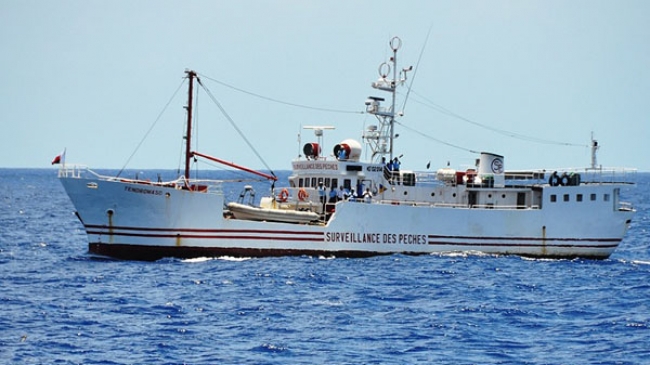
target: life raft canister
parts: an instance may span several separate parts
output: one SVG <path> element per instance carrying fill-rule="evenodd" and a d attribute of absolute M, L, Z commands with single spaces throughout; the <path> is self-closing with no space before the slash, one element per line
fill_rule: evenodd
<path fill-rule="evenodd" d="M 558 172 L 554 172 L 549 178 L 549 182 L 548 180 L 549 185 L 554 187 L 560 185 L 560 178 L 557 173 Z"/>
<path fill-rule="evenodd" d="M 570 181 L 569 177 L 567 173 L 563 173 L 563 174 L 560 178 L 560 185 L 564 186 L 568 186 L 570 185 Z"/>
<path fill-rule="evenodd" d="M 283 188 L 277 198 L 279 202 L 285 202 L 287 201 L 289 196 L 289 192 L 287 188 Z"/>
<path fill-rule="evenodd" d="M 304 188 L 300 188 L 300 189 L 298 193 L 298 198 L 300 201 L 304 201 L 308 199 L 309 198 L 309 194 L 308 193 Z"/>

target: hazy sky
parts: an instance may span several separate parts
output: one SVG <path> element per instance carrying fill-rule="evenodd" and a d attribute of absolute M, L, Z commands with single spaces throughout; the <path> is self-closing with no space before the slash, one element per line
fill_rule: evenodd
<path fill-rule="evenodd" d="M 433 169 L 447 164 L 464 169 L 477 157 L 466 149 L 504 154 L 506 169 L 580 167 L 589 165 L 589 138 L 592 130 L 600 143 L 599 162 L 606 166 L 627 166 L 650 172 L 650 1 L 376 1 L 6 1 L 0 1 L 0 123 L 0 167 L 48 167 L 53 157 L 67 147 L 67 161 L 99 168 L 122 168 L 183 80 L 185 68 L 250 92 L 295 104 L 362 112 L 367 95 L 386 96 L 369 85 L 378 78 L 377 67 L 389 57 L 388 40 L 397 34 L 404 43 L 398 56 L 402 66 L 415 65 L 423 52 L 403 118 L 397 127 L 396 154 L 403 154 L 402 168 L 422 170 L 430 160 Z M 365 126 L 376 123 L 373 115 L 322 112 L 280 104 L 235 91 L 207 79 L 202 80 L 272 169 L 285 170 L 300 151 L 297 138 L 301 125 L 329 125 L 337 127 L 325 135 L 325 152 L 331 153 L 333 144 L 348 138 L 359 139 Z M 177 168 L 180 162 L 186 90 L 181 89 L 126 168 Z M 264 167 L 204 92 L 198 99 L 199 151 L 256 168 Z M 507 135 L 512 134 L 584 147 L 534 142 Z M 302 144 L 314 139 L 311 131 L 302 132 Z M 424 134 L 463 148 L 456 148 L 425 138 Z"/>

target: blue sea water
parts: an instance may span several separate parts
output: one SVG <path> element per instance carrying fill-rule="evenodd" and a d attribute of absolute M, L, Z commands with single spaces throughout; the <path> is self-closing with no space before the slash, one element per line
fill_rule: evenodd
<path fill-rule="evenodd" d="M 231 258 L 137 262 L 94 258 L 87 253 L 86 235 L 73 214 L 74 210 L 52 170 L 0 170 L 0 364 L 456 364 L 639 364 L 650 363 L 650 174 L 637 174 L 638 187 L 623 191 L 623 200 L 632 202 L 638 211 L 627 237 L 609 260 L 534 260 L 517 257 L 462 254 L 415 256 L 393 255 L 362 259 L 303 257 L 244 259 Z M 238 194 L 237 187 L 227 186 L 227 194 Z"/>

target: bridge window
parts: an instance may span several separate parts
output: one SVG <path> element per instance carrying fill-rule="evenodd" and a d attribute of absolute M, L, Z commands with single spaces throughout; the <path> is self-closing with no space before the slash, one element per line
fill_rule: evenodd
<path fill-rule="evenodd" d="M 344 183 L 343 184 L 344 188 L 348 190 L 348 192 L 351 188 L 351 180 L 349 179 L 344 179 Z"/>
<path fill-rule="evenodd" d="M 582 202 L 583 200 L 583 195 L 581 194 L 577 194 L 576 197 L 576 201 L 578 202 Z"/>
<path fill-rule="evenodd" d="M 564 194 L 563 197 L 564 202 L 569 202 L 570 200 L 570 195 L 568 194 Z"/>
<path fill-rule="evenodd" d="M 551 195 L 550 196 L 550 202 L 557 202 L 557 195 L 553 194 Z"/>

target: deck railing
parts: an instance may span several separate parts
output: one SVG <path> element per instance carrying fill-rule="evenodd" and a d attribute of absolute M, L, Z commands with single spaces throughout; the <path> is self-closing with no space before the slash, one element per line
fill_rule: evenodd
<path fill-rule="evenodd" d="M 190 179 L 186 180 L 183 176 L 175 180 L 167 181 L 155 181 L 135 179 L 103 175 L 92 170 L 85 165 L 66 164 L 61 166 L 58 173 L 58 178 L 73 178 L 80 179 L 86 173 L 99 180 L 139 184 L 145 185 L 167 187 L 173 187 L 180 190 L 183 189 L 207 193 L 218 194 L 222 194 L 222 185 L 223 181 L 219 180 L 201 179 Z"/>

